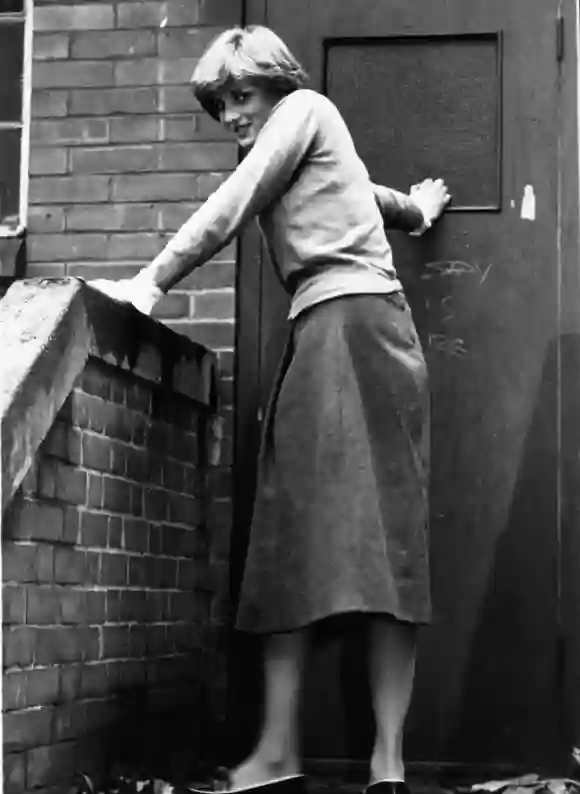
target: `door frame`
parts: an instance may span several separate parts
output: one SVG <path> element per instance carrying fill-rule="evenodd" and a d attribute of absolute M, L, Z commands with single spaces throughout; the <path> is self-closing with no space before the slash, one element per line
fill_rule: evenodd
<path fill-rule="evenodd" d="M 231 629 L 233 624 L 245 558 L 253 500 L 254 472 L 260 429 L 259 405 L 260 401 L 259 379 L 261 350 L 260 327 L 261 303 L 261 276 L 265 255 L 257 229 L 251 227 L 240 238 L 237 252 L 235 385 L 234 406 L 233 521 L 230 559 Z M 560 20 L 553 29 L 555 55 L 559 60 L 558 179 L 558 219 L 559 321 L 560 339 L 566 334 L 580 334 L 580 0 L 552 0 Z M 560 600 L 560 690 L 562 694 L 562 727 L 571 746 L 580 747 L 580 675 L 573 672 L 580 669 L 580 578 L 575 571 L 568 571 L 563 557 L 560 561 L 561 592 L 570 603 Z M 580 389 L 560 373 L 559 446 L 569 432 L 570 411 L 563 410 L 566 403 L 580 396 Z M 576 516 L 563 517 L 563 477 L 560 465 L 558 521 L 560 536 L 565 523 L 574 537 L 576 548 L 580 549 L 580 510 Z M 229 713 L 239 708 L 239 690 L 240 674 L 239 659 L 235 651 L 229 655 Z M 242 24 L 267 23 L 267 0 L 243 0 Z M 230 739 L 236 744 L 247 739 L 247 726 L 236 729 L 234 718 Z M 349 771 L 351 764 L 347 761 L 332 763 L 332 773 Z M 411 771 L 433 773 L 433 764 L 411 764 Z M 316 761 L 317 770 L 323 771 L 327 766 Z M 471 768 L 465 773 L 471 777 L 478 772 Z M 254 692 L 246 695 L 249 703 L 256 696 Z M 510 772 L 503 767 L 495 773 Z"/>

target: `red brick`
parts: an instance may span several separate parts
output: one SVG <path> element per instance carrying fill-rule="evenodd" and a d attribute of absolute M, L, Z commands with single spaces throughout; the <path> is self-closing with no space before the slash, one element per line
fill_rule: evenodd
<path fill-rule="evenodd" d="M 121 234 L 112 234 L 109 238 L 107 251 L 110 259 L 153 259 L 163 248 L 168 238 L 160 232 L 137 232 L 139 233 Z"/>
<path fill-rule="evenodd" d="M 145 553 L 149 550 L 149 530 L 147 522 L 143 520 L 126 518 L 124 520 L 124 547 L 129 551 Z"/>
<path fill-rule="evenodd" d="M 102 591 L 87 591 L 85 594 L 84 612 L 83 619 L 90 624 L 101 624 L 105 621 L 106 611 L 106 594 Z"/>
<path fill-rule="evenodd" d="M 166 4 L 167 12 L 167 20 L 168 26 L 174 26 L 179 27 L 188 25 L 193 26 L 198 25 L 199 19 L 199 2 L 187 2 L 187 0 L 172 0 Z M 234 21 L 239 22 L 241 15 Z"/>
<path fill-rule="evenodd" d="M 41 665 L 48 665 L 60 663 L 96 659 L 98 655 L 99 645 L 99 630 L 95 627 L 78 627 L 53 627 L 36 629 L 35 661 Z"/>
<path fill-rule="evenodd" d="M 25 623 L 26 607 L 26 589 L 20 586 L 9 586 L 3 585 L 2 590 L 3 620 L 4 624 L 21 624 Z"/>
<path fill-rule="evenodd" d="M 28 210 L 28 226 L 29 232 L 34 233 L 59 232 L 64 231 L 64 208 L 56 207 L 31 206 Z M 47 266 L 52 269 L 59 268 L 58 274 L 49 270 L 50 275 L 45 277 L 58 277 L 64 274 L 64 265 L 59 264 Z M 31 271 L 30 265 L 27 268 L 27 277 L 34 277 L 34 274 L 38 273 L 40 277 L 45 276 L 43 272 L 37 270 Z"/>
<path fill-rule="evenodd" d="M 5 712 L 24 709 L 27 705 L 27 699 L 26 684 L 27 672 L 23 671 L 12 671 L 14 672 L 4 674 L 2 684 L 2 711 Z"/>
<path fill-rule="evenodd" d="M 235 266 L 234 262 L 221 262 L 213 261 L 205 267 L 199 268 L 195 270 L 188 276 L 180 282 L 179 287 L 182 289 L 194 290 L 217 289 L 233 287 L 235 283 Z"/>
<path fill-rule="evenodd" d="M 87 500 L 87 473 L 72 466 L 62 463 L 57 466 L 56 493 L 57 499 L 68 504 L 86 504 Z"/>
<path fill-rule="evenodd" d="M 162 78 L 163 68 L 163 62 L 156 58 L 145 58 L 115 63 L 115 84 L 117 87 L 138 86 L 152 86 L 163 82 Z"/>
<path fill-rule="evenodd" d="M 159 383 L 162 375 L 162 361 L 160 349 L 157 345 L 141 343 L 135 366 L 133 368 L 133 374 L 148 380 Z M 132 434 L 130 431 L 127 441 L 131 438 Z"/>
<path fill-rule="evenodd" d="M 33 119 L 44 118 L 52 118 L 65 117 L 67 114 L 67 105 L 68 95 L 66 91 L 51 91 L 45 89 L 32 92 L 31 107 L 31 114 Z"/>
<path fill-rule="evenodd" d="M 133 658 L 141 658 L 147 655 L 147 639 L 148 627 L 135 625 L 132 625 L 130 629 L 130 634 L 129 655 Z M 141 668 L 144 670 L 147 668 Z"/>
<path fill-rule="evenodd" d="M 146 682 L 147 668 L 147 660 L 132 660 L 122 663 L 120 673 L 120 684 L 122 688 L 132 689 L 135 688 L 141 689 Z"/>
<path fill-rule="evenodd" d="M 3 758 L 3 770 L 4 786 L 3 788 L 4 794 L 21 794 L 26 788 L 25 778 L 26 772 L 26 756 L 23 752 L 19 754 L 5 754 Z"/>
<path fill-rule="evenodd" d="M 143 450 L 136 449 L 132 447 L 128 447 L 126 451 L 126 467 L 127 477 L 138 482 L 146 482 L 148 477 L 148 454 Z"/>
<path fill-rule="evenodd" d="M 177 586 L 177 560 L 162 557 L 155 560 L 155 578 L 154 585 L 156 588 L 173 589 Z"/>
<path fill-rule="evenodd" d="M 93 202 L 106 201 L 108 197 L 108 176 L 71 176 L 55 177 L 39 176 L 31 178 L 30 191 L 30 199 L 32 204 L 59 204 L 73 202 Z M 51 250 L 56 250 L 57 244 L 51 242 Z M 42 238 L 48 245 L 48 235 Z"/>
<path fill-rule="evenodd" d="M 81 377 L 80 384 L 80 390 L 92 395 L 97 396 L 105 400 L 109 398 L 111 385 L 110 374 L 108 371 L 103 371 L 95 364 L 93 359 L 89 359 Z M 94 212 L 94 208 L 89 205 L 85 207 L 81 207 L 82 211 L 90 212 Z"/>
<path fill-rule="evenodd" d="M 34 68 L 33 73 L 33 89 L 43 89 L 89 87 L 101 86 L 106 87 L 113 85 L 113 64 L 100 61 L 58 61 L 44 63 L 41 68 Z"/>
<path fill-rule="evenodd" d="M 153 31 L 141 30 L 117 31 L 97 32 L 93 31 L 85 32 L 80 32 L 73 34 L 71 42 L 71 53 L 73 58 L 106 59 L 113 57 L 128 57 L 135 58 L 156 54 L 156 40 Z"/>
<path fill-rule="evenodd" d="M 50 746 L 33 748 L 27 753 L 27 788 L 70 783 L 70 778 L 77 770 L 78 756 L 77 745 L 73 741 Z"/>
<path fill-rule="evenodd" d="M 160 57 L 175 58 L 200 58 L 207 46 L 222 29 L 216 28 L 193 28 L 183 27 L 163 30 L 159 33 L 158 50 Z"/>
<path fill-rule="evenodd" d="M 39 261 L 43 262 L 69 260 L 100 260 L 106 252 L 107 240 L 106 235 L 89 233 L 83 234 L 70 234 L 44 235 L 38 234 L 32 237 L 27 248 L 29 261 Z"/>
<path fill-rule="evenodd" d="M 31 141 L 41 145 L 56 144 L 81 145 L 104 143 L 108 141 L 108 122 L 103 119 L 83 119 L 68 118 L 64 119 L 44 120 L 34 120 L 31 125 Z M 48 92 L 48 93 L 56 96 L 56 92 Z M 72 200 L 68 198 L 64 201 Z"/>
<path fill-rule="evenodd" d="M 90 472 L 88 476 L 89 476 L 88 484 L 87 505 L 90 508 L 101 508 L 103 503 L 103 479 L 101 475 Z"/>
<path fill-rule="evenodd" d="M 30 160 L 30 173 L 34 175 L 47 174 L 63 174 L 67 173 L 68 165 L 68 152 L 64 149 L 58 149 L 54 147 L 46 148 L 33 147 Z"/>
<path fill-rule="evenodd" d="M 237 163 L 237 156 L 235 148 L 228 142 L 194 142 L 179 144 L 166 144 L 161 151 L 160 166 L 161 170 L 170 171 L 222 171 L 235 168 Z"/>
<path fill-rule="evenodd" d="M 117 478 L 105 477 L 103 481 L 104 488 L 103 493 L 103 507 L 107 510 L 124 514 L 130 513 L 131 505 L 131 486 L 127 481 Z"/>
<path fill-rule="evenodd" d="M 227 347 L 233 347 L 235 338 L 235 326 L 233 322 L 222 321 L 218 322 L 186 322 L 168 321 L 167 325 L 175 331 L 211 349 Z"/>
<path fill-rule="evenodd" d="M 75 738 L 83 732 L 83 726 L 85 719 L 85 704 L 81 702 L 72 702 L 56 707 L 54 718 L 54 740 L 59 741 Z"/>
<path fill-rule="evenodd" d="M 86 552 L 74 549 L 62 548 L 55 548 L 55 582 L 66 584 L 81 584 L 89 581 L 93 581 Z"/>
<path fill-rule="evenodd" d="M 64 625 L 69 624 L 87 623 L 91 621 L 86 620 L 86 593 L 81 590 L 69 588 L 61 588 L 59 593 L 60 611 L 60 623 Z"/>
<path fill-rule="evenodd" d="M 53 587 L 30 587 L 27 594 L 27 623 L 35 625 L 60 623 L 61 613 L 59 591 Z"/>
<path fill-rule="evenodd" d="M 3 715 L 3 726 L 4 746 L 5 752 L 12 752 L 49 743 L 51 737 L 52 709 L 43 708 L 11 712 Z"/>
<path fill-rule="evenodd" d="M 125 173 L 156 170 L 159 158 L 157 149 L 149 144 L 144 146 L 111 146 L 104 148 L 76 148 L 71 151 L 71 172 L 76 173 L 104 174 L 109 173 Z"/>
<path fill-rule="evenodd" d="M 96 664 L 85 665 L 82 669 L 82 675 L 81 692 L 83 697 L 103 697 L 109 690 L 110 685 L 108 674 L 108 665 L 104 663 L 100 662 Z"/>
<path fill-rule="evenodd" d="M 158 93 L 156 88 L 138 87 L 139 88 L 87 89 L 71 90 L 69 110 L 72 115 L 104 116 L 118 114 L 148 114 L 158 111 Z"/>
<path fill-rule="evenodd" d="M 131 490 L 131 515 L 133 516 L 140 517 L 144 515 L 143 503 L 144 505 L 143 489 L 140 485 L 132 485 Z"/>
<path fill-rule="evenodd" d="M 98 435 L 83 432 L 82 437 L 82 463 L 84 468 L 102 471 L 108 471 L 110 467 L 111 456 L 110 451 L 110 441 L 105 437 Z"/>
<path fill-rule="evenodd" d="M 98 3 L 84 3 L 80 5 L 60 5 L 40 6 L 35 9 L 34 23 L 35 31 L 55 31 L 105 29 L 110 29 L 114 27 L 114 18 L 113 7 L 111 3 L 100 2 Z"/>
<path fill-rule="evenodd" d="M 132 587 L 148 587 L 152 586 L 154 578 L 154 570 L 155 560 L 151 557 L 129 557 L 129 569 L 128 584 Z"/>
<path fill-rule="evenodd" d="M 164 121 L 163 131 L 164 133 L 163 137 L 165 141 L 190 141 L 194 138 L 197 125 L 197 115 L 193 116 L 189 113 L 181 116 L 166 117 Z"/>
<path fill-rule="evenodd" d="M 196 294 L 194 301 L 193 313 L 196 319 L 233 319 L 235 316 L 235 294 L 233 290 L 223 290 Z"/>
<path fill-rule="evenodd" d="M 159 88 L 159 111 L 165 113 L 171 113 L 196 112 L 200 110 L 200 104 L 189 87 L 181 86 L 164 86 Z"/>
<path fill-rule="evenodd" d="M 149 86 L 154 85 L 184 85 L 188 86 L 197 60 L 192 58 L 168 59 L 147 58 L 133 61 L 118 62 L 115 67 L 115 85 L 121 87 L 135 85 Z"/>
<path fill-rule="evenodd" d="M 41 61 L 68 58 L 69 52 L 69 36 L 65 33 L 46 34 L 35 32 L 33 40 L 33 57 L 35 61 Z M 35 65 L 32 70 L 43 68 L 42 65 Z"/>
<path fill-rule="evenodd" d="M 164 120 L 158 117 L 147 117 L 141 116 L 137 118 L 127 117 L 118 117 L 110 119 L 110 139 L 111 143 L 155 142 L 159 140 L 161 136 L 161 131 Z"/>
<path fill-rule="evenodd" d="M 63 509 L 58 506 L 28 500 L 16 504 L 10 515 L 10 519 L 6 536 L 23 540 L 61 540 L 63 535 L 64 517 Z"/>
<path fill-rule="evenodd" d="M 84 394 L 84 393 L 75 388 L 69 398 L 70 402 L 71 421 L 73 425 L 99 433 L 104 432 L 106 420 L 106 415 L 108 408 L 108 403 L 102 399 L 93 395 Z"/>
<path fill-rule="evenodd" d="M 122 441 L 129 442 L 132 436 L 131 415 L 121 406 L 108 402 L 103 405 L 102 419 L 104 419 L 104 430 L 108 436 Z"/>
<path fill-rule="evenodd" d="M 106 553 L 102 555 L 101 566 L 101 576 L 100 583 L 105 586 L 123 585 L 127 584 L 128 574 L 128 559 L 126 555 L 121 554 Z"/>
<path fill-rule="evenodd" d="M 118 9 L 118 28 L 153 28 L 158 29 L 165 16 L 164 5 L 157 2 L 120 2 Z"/>
<path fill-rule="evenodd" d="M 168 493 L 161 489 L 154 489 L 149 487 L 144 489 L 144 503 L 145 515 L 148 520 L 155 521 L 165 521 L 168 517 Z"/>
<path fill-rule="evenodd" d="M 59 700 L 66 702 L 79 698 L 82 686 L 82 675 L 83 665 L 78 664 L 73 665 L 59 666 L 58 668 L 60 677 Z"/>
<path fill-rule="evenodd" d="M 112 177 L 112 195 L 113 201 L 176 201 L 182 199 L 189 199 L 199 192 L 198 179 L 197 174 L 179 174 L 175 175 L 163 174 L 140 174 L 136 175 L 121 175 Z"/>
<path fill-rule="evenodd" d="M 60 672 L 58 667 L 44 668 L 46 669 L 30 670 L 26 672 L 26 705 L 29 707 L 40 705 L 52 704 L 57 701 L 60 690 Z"/>
<path fill-rule="evenodd" d="M 56 421 L 42 444 L 41 450 L 43 454 L 56 457 L 63 461 L 75 464 L 80 464 L 81 458 L 80 452 L 81 448 L 81 441 L 79 432 L 74 428 L 69 428 L 64 421 Z"/>
<path fill-rule="evenodd" d="M 66 212 L 66 227 L 71 230 L 84 231 L 96 230 L 101 231 L 116 231 L 151 230 L 157 228 L 157 218 L 158 214 L 154 206 L 150 204 L 127 204 L 103 206 L 96 213 L 94 205 L 81 205 L 68 208 Z"/>
<path fill-rule="evenodd" d="M 53 564 L 53 548 L 42 545 L 24 545 L 7 541 L 3 545 L 3 582 L 13 581 L 20 582 L 43 582 L 52 580 Z"/>
<path fill-rule="evenodd" d="M 130 638 L 129 626 L 118 626 L 112 627 L 106 626 L 101 629 L 102 635 L 102 658 L 125 658 L 129 656 Z"/>
<path fill-rule="evenodd" d="M 88 546 L 102 548 L 106 548 L 108 537 L 108 526 L 109 520 L 108 516 L 100 513 L 87 512 L 82 513 L 81 517 L 80 538 L 80 543 L 84 546 Z"/>

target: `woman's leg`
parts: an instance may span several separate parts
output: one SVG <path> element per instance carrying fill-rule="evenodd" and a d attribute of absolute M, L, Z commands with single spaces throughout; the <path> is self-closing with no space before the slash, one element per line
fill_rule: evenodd
<path fill-rule="evenodd" d="M 403 747 L 403 729 L 411 698 L 414 678 L 416 647 L 416 626 L 404 623 L 386 616 L 371 616 L 369 629 L 370 635 L 369 652 L 370 680 L 376 725 L 376 737 L 371 760 L 371 783 L 383 780 L 404 780 Z"/>
<path fill-rule="evenodd" d="M 273 779 L 299 773 L 301 768 L 299 744 L 299 718 L 300 696 L 304 664 L 308 643 L 308 631 L 305 629 L 281 634 L 269 635 L 264 642 L 264 710 L 263 723 L 257 744 L 251 755 L 231 773 L 232 788 L 239 788 L 263 783 Z"/>

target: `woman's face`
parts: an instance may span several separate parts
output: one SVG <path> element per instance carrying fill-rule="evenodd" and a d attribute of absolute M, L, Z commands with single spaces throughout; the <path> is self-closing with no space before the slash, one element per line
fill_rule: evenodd
<path fill-rule="evenodd" d="M 220 120 L 224 127 L 231 131 L 236 135 L 240 146 L 247 149 L 252 147 L 260 131 L 266 122 L 272 109 L 279 102 L 280 96 L 242 79 L 231 86 L 224 89 L 220 96 L 221 105 Z"/>

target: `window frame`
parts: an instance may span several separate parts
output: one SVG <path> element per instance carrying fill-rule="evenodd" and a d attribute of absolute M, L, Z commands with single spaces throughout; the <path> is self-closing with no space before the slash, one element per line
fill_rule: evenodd
<path fill-rule="evenodd" d="M 20 169 L 18 221 L 16 226 L 11 225 L 0 222 L 0 239 L 19 237 L 23 236 L 27 227 L 29 183 L 30 141 L 32 84 L 33 34 L 33 0 L 23 0 L 23 10 L 19 12 L 0 13 L 0 25 L 6 23 L 23 22 L 23 32 L 24 40 L 23 45 L 22 99 L 21 116 L 20 121 L 0 122 L 0 130 L 20 130 Z"/>

